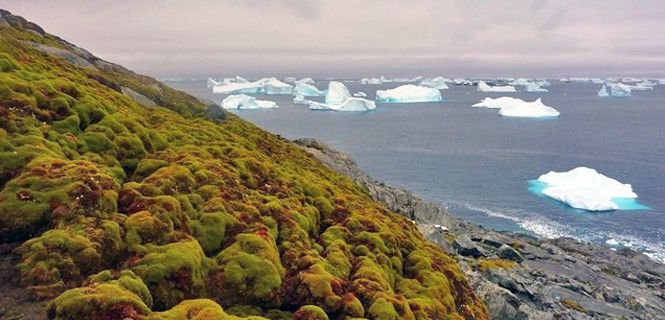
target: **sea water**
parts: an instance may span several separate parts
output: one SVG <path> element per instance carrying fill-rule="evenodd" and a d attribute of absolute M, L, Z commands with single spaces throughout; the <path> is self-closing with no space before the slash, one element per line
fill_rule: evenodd
<path fill-rule="evenodd" d="M 388 183 L 412 190 L 423 198 L 443 204 L 454 215 L 494 229 L 524 232 L 546 237 L 565 236 L 616 247 L 631 247 L 665 263 L 665 86 L 656 86 L 653 91 L 640 91 L 627 98 L 603 98 L 595 96 L 601 85 L 552 81 L 549 92 L 485 93 L 476 91 L 476 87 L 451 85 L 449 90 L 442 90 L 443 101 L 434 103 L 377 104 L 377 109 L 370 112 L 355 112 L 311 111 L 304 105 L 293 105 L 291 96 L 261 96 L 261 99 L 274 100 L 280 105 L 280 109 L 239 111 L 235 113 L 265 129 L 288 138 L 313 137 L 324 141 L 334 148 L 350 154 L 366 172 Z M 587 166 L 623 183 L 630 183 L 639 197 L 639 204 L 622 202 L 622 206 L 641 210 L 623 210 L 608 212 L 590 212 L 572 208 L 534 192 L 538 187 L 528 182 L 551 170 L 566 171 L 579 166 Z M 555 119 L 530 119 L 499 117 L 496 111 L 469 107 L 485 97 L 510 96 L 532 101 L 540 97 L 544 103 L 561 111 L 561 116 Z M 168 82 L 171 86 L 219 103 L 225 96 L 213 95 L 203 81 Z M 393 88 L 400 84 L 362 85 L 356 82 L 345 82 L 351 92 L 363 91 L 373 100 L 375 90 Z M 317 88 L 327 89 L 327 81 L 316 81 Z"/>

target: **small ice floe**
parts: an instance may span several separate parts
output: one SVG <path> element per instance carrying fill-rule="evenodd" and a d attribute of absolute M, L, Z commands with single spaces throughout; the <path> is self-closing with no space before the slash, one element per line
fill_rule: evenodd
<path fill-rule="evenodd" d="M 616 180 L 599 173 L 593 169 L 585 167 L 579 167 L 566 172 L 556 172 L 552 171 L 539 177 L 534 183 L 538 183 L 539 187 L 532 190 L 564 203 L 574 208 L 590 211 L 603 211 L 639 209 L 643 209 L 648 208 L 636 202 L 638 196 L 633 190 L 631 184 L 624 184 Z"/>
<path fill-rule="evenodd" d="M 376 90 L 376 101 L 387 103 L 404 103 L 427 102 L 433 102 L 442 101 L 442 97 L 440 92 L 438 89 L 408 84 L 410 85 L 404 85 L 396 88 L 385 90 Z"/>
<path fill-rule="evenodd" d="M 517 91 L 514 86 L 491 86 L 487 84 L 487 83 L 483 81 L 479 81 L 477 85 L 477 90 L 483 92 L 515 92 Z"/>
<path fill-rule="evenodd" d="M 221 107 L 228 110 L 232 110 L 261 109 L 265 109 L 278 108 L 278 105 L 274 101 L 258 100 L 254 97 L 243 94 L 239 94 L 237 95 L 231 95 L 225 98 L 222 102 Z"/>
<path fill-rule="evenodd" d="M 557 117 L 561 114 L 557 110 L 542 103 L 540 98 L 532 102 L 527 102 L 520 99 L 509 97 L 492 98 L 488 97 L 471 107 L 477 108 L 484 108 L 499 109 L 499 115 L 509 117 L 521 117 L 538 118 Z"/>
<path fill-rule="evenodd" d="M 632 91 L 631 86 L 626 85 L 621 83 L 606 83 L 599 90 L 597 95 L 600 97 L 628 97 L 632 96 Z"/>
<path fill-rule="evenodd" d="M 420 82 L 420 86 L 433 88 L 438 89 L 440 90 L 449 89 L 447 83 L 452 82 L 452 80 L 445 78 L 441 77 L 438 77 L 434 78 L 427 78 L 423 80 Z"/>

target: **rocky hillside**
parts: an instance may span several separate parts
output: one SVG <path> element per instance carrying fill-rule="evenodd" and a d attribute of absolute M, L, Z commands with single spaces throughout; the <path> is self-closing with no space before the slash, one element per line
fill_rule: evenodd
<path fill-rule="evenodd" d="M 405 190 L 384 184 L 361 171 L 349 156 L 331 149 L 321 142 L 310 139 L 300 139 L 297 143 L 332 169 L 352 178 L 365 188 L 374 199 L 417 223 L 422 232 L 457 259 L 478 297 L 486 303 L 491 319 L 665 319 L 665 265 L 655 262 L 646 256 L 628 249 L 613 251 L 608 248 L 564 238 L 551 240 L 534 238 L 526 235 L 491 231 L 452 217 L 444 208 L 422 200 Z"/>
<path fill-rule="evenodd" d="M 486 307 L 475 295 L 455 259 L 424 238 L 412 222 L 374 201 L 364 189 L 350 179 L 331 170 L 297 146 L 190 96 L 97 57 L 46 32 L 37 25 L 0 10 L 0 240 L 2 251 L 0 318 L 109 319 L 487 319 Z"/>

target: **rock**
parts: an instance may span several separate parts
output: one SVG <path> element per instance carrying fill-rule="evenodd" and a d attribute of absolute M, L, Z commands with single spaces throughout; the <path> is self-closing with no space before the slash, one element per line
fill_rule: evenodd
<path fill-rule="evenodd" d="M 452 245 L 455 250 L 459 254 L 463 256 L 467 256 L 476 258 L 481 257 L 487 257 L 487 253 L 467 236 L 465 235 L 461 235 L 453 240 Z"/>
<path fill-rule="evenodd" d="M 121 87 L 121 92 L 126 96 L 137 102 L 140 105 L 144 107 L 157 107 L 158 105 L 153 101 L 147 97 L 129 88 L 125 87 Z"/>
<path fill-rule="evenodd" d="M 521 254 L 511 247 L 507 245 L 504 244 L 498 249 L 496 254 L 499 258 L 511 260 L 520 263 L 520 262 L 524 261 L 524 259 Z"/>
<path fill-rule="evenodd" d="M 642 282 L 640 280 L 635 274 L 631 273 L 627 273 L 623 278 L 626 280 L 639 284 Z"/>

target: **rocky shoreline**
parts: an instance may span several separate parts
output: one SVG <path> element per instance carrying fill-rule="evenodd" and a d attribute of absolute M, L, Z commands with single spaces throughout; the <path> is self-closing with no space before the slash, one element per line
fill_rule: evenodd
<path fill-rule="evenodd" d="M 350 177 L 362 186 L 374 200 L 417 223 L 422 233 L 449 253 L 457 258 L 476 293 L 488 306 L 492 319 L 665 319 L 665 266 L 640 253 L 627 249 L 614 251 L 607 247 L 581 242 L 570 238 L 542 239 L 522 234 L 492 231 L 454 217 L 441 206 L 423 200 L 407 190 L 385 184 L 364 173 L 350 156 L 332 149 L 323 143 L 313 139 L 299 139 L 294 142 L 306 150 L 333 170 Z"/>

